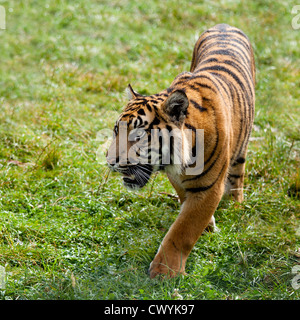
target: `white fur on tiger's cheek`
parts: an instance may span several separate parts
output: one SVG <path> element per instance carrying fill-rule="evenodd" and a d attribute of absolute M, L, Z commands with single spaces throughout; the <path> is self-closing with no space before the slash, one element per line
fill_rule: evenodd
<path fill-rule="evenodd" d="M 178 164 L 174 164 L 172 165 L 168 165 L 165 167 L 165 171 L 169 174 L 170 174 L 170 176 L 174 177 L 174 178 L 182 173 L 182 165 Z"/>
<path fill-rule="evenodd" d="M 162 146 L 162 155 L 165 156 L 163 155 L 168 155 L 170 151 L 168 144 L 166 144 Z"/>
<path fill-rule="evenodd" d="M 183 161 L 183 166 L 187 166 L 190 161 L 191 157 L 191 149 L 187 138 L 183 132 L 182 134 L 183 138 L 182 143 L 182 149 L 183 157 L 182 155 Z"/>

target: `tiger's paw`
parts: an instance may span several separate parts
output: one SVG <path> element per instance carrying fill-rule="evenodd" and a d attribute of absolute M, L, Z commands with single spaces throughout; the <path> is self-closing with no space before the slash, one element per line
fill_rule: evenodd
<path fill-rule="evenodd" d="M 210 221 L 208 225 L 203 232 L 203 234 L 208 232 L 213 233 L 219 232 L 220 231 L 218 227 L 216 225 L 214 216 L 212 216 Z"/>
<path fill-rule="evenodd" d="M 168 261 L 170 262 L 167 264 L 166 258 L 161 255 L 158 253 L 154 259 L 151 263 L 149 269 L 148 268 L 148 273 L 151 279 L 156 278 L 154 277 L 159 276 L 164 279 L 165 278 L 172 278 L 180 274 L 186 275 L 185 274 L 185 262 L 183 263 L 182 259 L 179 257 L 169 257 Z"/>

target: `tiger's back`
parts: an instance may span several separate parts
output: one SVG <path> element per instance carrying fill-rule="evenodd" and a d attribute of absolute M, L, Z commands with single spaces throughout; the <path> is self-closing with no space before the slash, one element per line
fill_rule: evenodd
<path fill-rule="evenodd" d="M 226 91 L 224 99 L 228 100 L 231 108 L 232 118 L 232 125 L 234 128 L 234 136 L 243 141 L 239 146 L 237 142 L 232 146 L 237 150 L 231 161 L 237 160 L 248 142 L 252 127 L 254 116 L 255 94 L 255 64 L 253 50 L 248 38 L 242 31 L 238 29 L 225 24 L 220 24 L 208 30 L 202 34 L 195 45 L 191 67 L 191 72 L 197 75 L 206 70 L 215 76 L 216 81 L 215 86 L 219 86 L 223 91 L 222 96 Z"/>
<path fill-rule="evenodd" d="M 244 175 L 244 167 L 248 143 L 252 127 L 254 116 L 255 94 L 254 90 L 255 82 L 255 65 L 252 47 L 246 35 L 240 30 L 225 24 L 220 24 L 208 30 L 201 35 L 195 45 L 193 55 L 190 72 L 179 75 L 170 86 L 185 90 L 189 98 L 190 104 L 184 124 L 186 128 L 194 130 L 199 129 L 204 129 L 205 141 L 205 147 L 204 170 L 200 175 L 182 178 L 183 185 L 188 191 L 195 192 L 204 188 L 212 187 L 224 170 L 226 178 L 225 190 L 227 194 L 231 194 L 239 201 L 243 201 L 243 193 L 242 186 Z"/>

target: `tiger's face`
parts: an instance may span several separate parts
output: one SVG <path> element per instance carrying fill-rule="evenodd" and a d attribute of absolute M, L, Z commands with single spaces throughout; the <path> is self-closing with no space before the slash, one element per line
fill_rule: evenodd
<path fill-rule="evenodd" d="M 188 104 L 188 99 L 183 91 L 176 91 L 169 94 L 166 91 L 160 94 L 149 96 L 143 96 L 134 91 L 129 84 L 127 91 L 129 102 L 126 107 L 117 120 L 113 132 L 113 141 L 107 152 L 107 162 L 110 169 L 122 174 L 124 186 L 129 189 L 135 189 L 142 188 L 149 180 L 153 172 L 174 166 L 172 153 L 174 153 L 174 140 L 181 141 L 180 133 L 183 122 L 186 116 Z M 182 164 L 179 163 L 176 167 L 181 168 Z M 170 138 L 169 132 L 173 132 Z"/>

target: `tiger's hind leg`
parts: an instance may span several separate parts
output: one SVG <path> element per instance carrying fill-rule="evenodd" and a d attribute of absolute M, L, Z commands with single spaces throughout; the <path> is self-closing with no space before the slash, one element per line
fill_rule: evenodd
<path fill-rule="evenodd" d="M 218 232 L 219 229 L 218 228 L 216 225 L 214 216 L 213 214 L 209 222 L 207 227 L 206 227 L 204 231 L 209 232 Z"/>
<path fill-rule="evenodd" d="M 231 196 L 238 202 L 242 202 L 243 200 L 243 188 L 245 169 L 245 157 L 240 157 L 230 166 L 226 180 L 225 194 Z"/>

